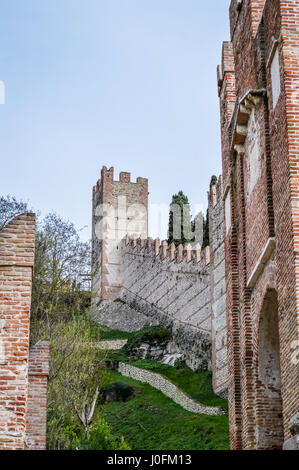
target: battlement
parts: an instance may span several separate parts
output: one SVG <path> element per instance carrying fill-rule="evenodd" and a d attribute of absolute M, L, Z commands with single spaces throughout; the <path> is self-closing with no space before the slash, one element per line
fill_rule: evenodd
<path fill-rule="evenodd" d="M 230 74 L 234 75 L 235 71 L 234 55 L 233 50 L 233 46 L 232 42 L 224 41 L 222 47 L 222 52 L 221 63 L 217 68 L 217 75 L 218 93 L 219 97 L 221 95 L 222 87 L 226 77 L 226 74 Z"/>
<path fill-rule="evenodd" d="M 221 203 L 222 205 L 223 195 L 223 182 L 221 174 L 216 181 L 211 183 L 210 190 L 208 193 L 208 198 L 209 206 L 212 210 L 217 204 Z"/>
<path fill-rule="evenodd" d="M 198 265 L 199 263 L 204 261 L 206 266 L 210 264 L 210 248 L 208 245 L 203 251 L 198 243 L 193 247 L 190 243 L 184 247 L 182 244 L 177 247 L 173 242 L 170 246 L 166 240 L 161 242 L 159 238 L 155 239 L 150 238 L 144 239 L 138 238 L 131 239 L 128 235 L 124 241 L 125 247 L 130 247 L 144 253 L 148 253 L 153 255 L 158 259 L 163 260 L 167 259 L 171 262 L 179 264 L 185 262 L 189 264 Z"/>
<path fill-rule="evenodd" d="M 34 261 L 35 231 L 35 215 L 31 213 L 25 213 L 16 217 L 7 224 L 0 232 L 0 265 L 31 267 L 33 267 Z"/>
<path fill-rule="evenodd" d="M 109 168 L 108 170 L 106 166 L 103 166 L 101 172 L 101 179 L 98 180 L 96 185 L 93 187 L 93 191 L 95 192 L 99 190 L 101 186 L 104 182 L 117 183 L 126 183 L 136 185 L 140 185 L 147 186 L 148 184 L 148 179 L 140 177 L 137 177 L 135 182 L 131 180 L 131 173 L 127 172 L 120 172 L 118 180 L 114 179 L 114 167 Z"/>
<path fill-rule="evenodd" d="M 94 256 L 99 267 L 98 271 L 93 279 L 93 291 L 92 314 L 101 324 L 126 331 L 135 331 L 150 325 L 164 325 L 172 328 L 172 338 L 171 351 L 184 355 L 187 365 L 194 370 L 210 370 L 213 362 L 214 378 L 213 382 L 214 390 L 225 396 L 227 386 L 226 382 L 225 303 L 225 287 L 223 278 L 224 252 L 222 178 L 213 177 L 209 189 L 210 239 L 212 243 L 204 249 L 197 243 L 176 246 L 174 242 L 169 244 L 167 240 L 153 239 L 147 236 L 147 214 L 143 217 L 133 215 L 140 226 L 134 224 L 129 212 L 124 213 L 124 208 L 144 201 L 143 206 L 147 203 L 147 179 L 137 178 L 137 184 L 131 184 L 130 173 L 121 173 L 119 182 L 114 181 L 113 169 L 107 170 L 104 166 L 101 179 L 98 183 L 99 190 L 94 195 L 94 234 L 93 238 Z M 101 211 L 97 210 L 101 204 L 107 204 L 112 210 L 103 216 Z M 111 228 L 118 226 L 116 238 Z M 211 280 L 213 275 L 213 292 L 212 297 Z M 100 240 L 96 233 L 104 235 Z M 211 326 L 215 317 L 215 327 Z M 221 336 L 216 340 L 219 331 Z M 123 201 L 126 196 L 126 205 Z M 212 273 L 215 265 L 215 274 Z M 115 209 L 121 207 L 120 211 Z"/>
<path fill-rule="evenodd" d="M 93 189 L 93 230 L 92 234 L 93 246 L 93 256 L 97 261 L 99 268 L 96 276 L 94 277 L 92 289 L 97 298 L 104 300 L 110 300 L 119 296 L 119 290 L 122 284 L 122 275 L 123 263 L 122 254 L 118 247 L 119 243 L 124 239 L 127 233 L 145 238 L 148 234 L 148 179 L 138 177 L 135 183 L 131 181 L 131 173 L 127 172 L 121 172 L 119 176 L 119 181 L 114 180 L 114 166 L 109 169 L 104 165 L 101 172 L 101 178 Z"/>
<path fill-rule="evenodd" d="M 262 17 L 264 8 L 265 6 L 266 0 L 232 0 L 230 6 L 230 12 L 229 10 L 230 17 L 231 37 L 232 39 L 237 28 L 239 21 L 242 25 L 245 16 L 249 14 L 251 18 L 252 31 L 253 35 L 255 35 Z"/>

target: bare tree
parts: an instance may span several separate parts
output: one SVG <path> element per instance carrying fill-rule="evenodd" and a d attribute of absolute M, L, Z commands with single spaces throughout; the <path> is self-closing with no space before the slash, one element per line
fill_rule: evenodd
<path fill-rule="evenodd" d="M 28 204 L 22 201 L 19 201 L 14 197 L 8 195 L 6 196 L 0 196 L 0 230 L 2 230 L 8 222 L 18 215 L 28 211 Z"/>
<path fill-rule="evenodd" d="M 82 277 L 82 273 L 89 273 L 91 269 L 91 253 L 90 242 L 81 242 L 78 231 L 71 222 L 65 221 L 55 214 L 51 212 L 38 226 L 36 241 L 35 272 L 33 282 L 33 302 L 32 309 L 33 315 L 49 315 L 63 313 L 77 313 L 83 308 L 82 305 L 87 297 L 86 292 L 89 288 L 89 284 L 84 284 Z"/>

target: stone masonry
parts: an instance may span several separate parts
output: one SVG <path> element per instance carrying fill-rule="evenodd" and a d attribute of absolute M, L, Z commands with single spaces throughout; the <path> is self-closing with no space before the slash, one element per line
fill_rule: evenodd
<path fill-rule="evenodd" d="M 122 253 L 120 243 L 126 235 L 146 238 L 148 234 L 148 218 L 147 214 L 148 202 L 148 180 L 138 177 L 136 183 L 131 182 L 131 173 L 120 173 L 119 181 L 114 181 L 114 168 L 102 167 L 101 178 L 93 189 L 93 230 L 92 234 L 93 252 L 93 281 L 92 288 L 93 294 L 92 309 L 96 308 L 99 301 L 111 300 L 118 298 L 122 283 Z"/>
<path fill-rule="evenodd" d="M 227 411 L 218 407 L 206 406 L 199 403 L 183 392 L 175 385 L 160 374 L 133 366 L 129 364 L 120 362 L 117 370 L 124 376 L 132 378 L 141 382 L 146 383 L 159 390 L 166 396 L 172 399 L 173 401 L 192 413 L 205 414 L 213 416 L 219 416 L 227 413 Z"/>
<path fill-rule="evenodd" d="M 211 246 L 202 251 L 200 246 L 168 246 L 167 242 L 144 237 L 147 232 L 147 198 L 148 192 L 147 181 L 139 177 L 137 186 L 130 182 L 129 175 L 123 183 L 125 173 L 121 173 L 120 182 L 113 181 L 113 169 L 107 170 L 105 166 L 102 171 L 102 179 L 94 189 L 93 220 L 93 259 L 94 271 L 92 316 L 101 324 L 125 331 L 136 331 L 151 325 L 164 325 L 172 329 L 172 340 L 168 345 L 168 354 L 182 354 L 188 366 L 195 370 L 213 370 L 213 384 L 215 392 L 222 396 L 227 396 L 225 287 L 224 234 L 224 216 L 222 196 L 222 178 L 210 187 L 209 197 L 210 230 L 213 234 Z M 142 203 L 146 210 L 138 210 L 136 215 L 127 204 L 127 218 L 124 211 L 121 218 L 130 222 L 130 229 L 126 231 L 126 224 L 122 224 L 117 236 L 111 239 L 111 227 L 117 226 L 117 198 L 127 196 L 131 204 Z M 106 204 L 109 200 L 113 206 L 101 207 L 102 201 Z M 110 187 L 105 186 L 108 171 Z M 103 249 L 107 254 L 103 258 Z"/>
<path fill-rule="evenodd" d="M 171 327 L 172 331 L 172 341 L 167 348 L 169 353 L 181 353 L 185 356 L 187 364 L 194 370 L 202 370 L 211 369 L 211 319 L 209 274 L 210 252 L 209 247 L 202 253 L 200 249 L 193 251 L 187 246 L 185 251 L 182 246 L 176 249 L 174 245 L 168 246 L 167 242 L 160 243 L 160 240 L 131 240 L 127 239 L 127 244 L 124 251 L 124 279 L 121 299 L 125 308 L 130 307 L 129 327 L 132 323 L 132 312 L 136 312 L 134 317 L 144 317 L 144 326 L 158 324 Z"/>
<path fill-rule="evenodd" d="M 222 137 L 223 186 L 225 214 L 225 248 L 226 270 L 230 427 L 231 449 L 282 449 L 284 441 L 295 442 L 289 424 L 298 411 L 298 383 L 299 243 L 299 13 L 299 0 L 232 0 L 230 8 L 231 41 L 223 43 L 222 64 L 218 68 L 218 76 Z"/>
<path fill-rule="evenodd" d="M 49 358 L 49 343 L 45 341 L 36 345 L 29 353 L 29 334 L 32 274 L 34 263 L 35 231 L 35 216 L 31 214 L 23 214 L 11 221 L 0 233 L 0 450 L 46 449 L 46 422 L 47 382 Z"/>
<path fill-rule="evenodd" d="M 213 388 L 215 393 L 221 396 L 227 396 L 227 390 L 228 373 L 227 362 L 227 337 L 226 314 L 226 291 L 225 268 L 224 237 L 224 214 L 222 177 L 219 177 L 218 181 L 212 186 L 208 195 L 209 209 L 210 258 L 210 279 L 209 277 L 210 289 L 211 312 L 212 320 L 211 324 L 212 342 L 212 356 Z"/>

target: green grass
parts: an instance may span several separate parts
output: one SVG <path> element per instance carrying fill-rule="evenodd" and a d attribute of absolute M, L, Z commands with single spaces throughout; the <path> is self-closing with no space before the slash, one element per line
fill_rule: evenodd
<path fill-rule="evenodd" d="M 184 392 L 200 403 L 207 406 L 218 406 L 227 409 L 228 407 L 228 401 L 219 397 L 214 394 L 212 386 L 212 372 L 208 371 L 199 373 L 193 371 L 185 365 L 180 368 L 177 368 L 151 360 L 135 360 L 127 356 L 127 346 L 121 350 L 117 351 L 107 351 L 107 360 L 127 362 L 135 366 L 161 374 L 163 376 L 179 387 Z M 134 333 L 132 339 L 134 341 L 136 336 L 140 337 L 140 331 L 138 334 Z M 144 330 L 147 334 L 147 329 Z"/>
<path fill-rule="evenodd" d="M 107 379 L 109 384 L 118 381 L 135 387 L 136 397 L 126 403 L 115 402 L 107 404 L 102 407 L 104 417 L 110 425 L 113 433 L 116 437 L 124 436 L 125 440 L 133 450 L 224 450 L 229 449 L 229 438 L 228 419 L 227 415 L 217 416 L 198 415 L 185 410 L 160 392 L 148 385 L 123 376 L 116 372 L 109 370 Z"/>
<path fill-rule="evenodd" d="M 99 407 L 98 412 L 103 411 L 103 416 L 111 426 L 113 434 L 120 438 L 122 435 L 133 450 L 224 450 L 229 449 L 229 438 L 228 415 L 216 416 L 198 415 L 187 411 L 157 390 L 150 386 L 126 377 L 114 371 L 107 371 L 106 385 L 118 381 L 134 386 L 137 396 L 132 400 L 126 403 L 113 402 Z M 125 350 L 107 351 L 107 359 L 116 361 L 129 362 L 133 365 L 161 374 L 198 402 L 208 406 L 219 406 L 227 409 L 227 401 L 215 396 L 212 389 L 212 377 L 211 372 L 195 373 L 186 366 L 179 369 L 148 360 L 133 360 L 128 358 Z M 126 339 L 139 340 L 144 332 L 126 333 L 109 329 L 91 321 L 91 326 L 95 339 L 100 340 Z M 149 330 L 145 328 L 145 335 L 152 334 Z"/>
<path fill-rule="evenodd" d="M 194 372 L 189 368 L 186 365 L 178 369 L 168 365 L 161 364 L 152 360 L 138 360 L 130 363 L 135 366 L 158 373 L 166 378 L 176 385 L 183 391 L 197 401 L 204 405 L 211 406 L 218 406 L 227 409 L 228 407 L 228 401 L 218 397 L 214 393 L 212 387 L 212 372 L 208 371 L 199 373 Z"/>
<path fill-rule="evenodd" d="M 99 324 L 91 319 L 89 316 L 85 316 L 86 320 L 89 325 L 90 329 L 95 340 L 109 340 L 124 339 L 128 339 L 131 346 L 134 347 L 135 344 L 139 344 L 141 342 L 147 342 L 151 343 L 156 340 L 161 341 L 165 340 L 170 339 L 170 332 L 165 328 L 160 326 L 146 327 L 143 329 L 136 332 L 125 332 L 123 331 L 110 329 L 110 328 Z"/>
<path fill-rule="evenodd" d="M 121 349 L 122 350 L 110 350 L 106 352 L 106 361 L 115 361 L 126 362 L 130 362 L 125 352 Z"/>
<path fill-rule="evenodd" d="M 128 339 L 134 335 L 136 333 L 130 333 L 117 330 L 114 330 L 107 327 L 101 325 L 94 321 L 88 316 L 87 315 L 86 320 L 89 324 L 89 325 L 93 339 L 97 341 L 106 340 L 124 339 Z"/>
<path fill-rule="evenodd" d="M 124 349 L 130 354 L 130 353 L 134 348 L 139 347 L 141 343 L 146 343 L 151 345 L 160 344 L 167 344 L 171 339 L 171 334 L 170 330 L 162 326 L 150 326 L 136 332 L 132 334 L 128 341 L 128 342 Z"/>

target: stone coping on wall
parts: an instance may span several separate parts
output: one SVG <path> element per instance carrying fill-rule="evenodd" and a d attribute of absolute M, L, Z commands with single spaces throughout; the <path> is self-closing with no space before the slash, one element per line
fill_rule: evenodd
<path fill-rule="evenodd" d="M 159 374 L 137 367 L 131 365 L 126 363 L 120 362 L 118 368 L 118 372 L 122 375 L 150 385 L 161 392 L 168 397 L 181 406 L 186 410 L 194 413 L 215 416 L 226 414 L 224 410 L 219 407 L 211 407 L 202 405 L 191 398 L 183 392 L 175 385 L 171 382 Z"/>
<path fill-rule="evenodd" d="M 127 344 L 128 340 L 126 339 L 122 340 L 105 340 L 97 342 L 94 345 L 95 348 L 102 350 L 120 350 Z"/>
<path fill-rule="evenodd" d="M 168 244 L 167 239 L 161 242 L 159 238 L 153 239 L 149 237 L 147 239 L 137 238 L 132 238 L 128 235 L 122 241 L 124 247 L 133 248 L 138 248 L 146 253 L 147 252 L 155 255 L 155 257 L 161 260 L 167 259 L 171 262 L 174 262 L 179 264 L 185 261 L 190 264 L 197 265 L 204 259 L 205 264 L 208 266 L 210 263 L 211 254 L 210 253 L 210 246 L 206 246 L 204 250 L 199 243 L 193 244 L 189 243 L 184 246 L 181 243 L 178 247 L 174 243 Z M 128 249 L 126 253 L 130 253 Z"/>

